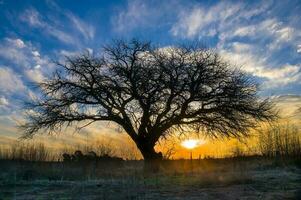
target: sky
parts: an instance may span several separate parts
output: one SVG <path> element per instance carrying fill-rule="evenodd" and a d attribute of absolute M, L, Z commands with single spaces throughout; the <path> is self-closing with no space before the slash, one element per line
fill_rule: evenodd
<path fill-rule="evenodd" d="M 22 122 L 24 114 L 23 103 L 38 95 L 34 85 L 50 76 L 56 68 L 54 61 L 64 61 L 65 56 L 72 56 L 84 52 L 88 52 L 97 55 L 103 45 L 115 39 L 129 39 L 136 38 L 153 42 L 163 47 L 181 43 L 194 42 L 199 41 L 207 47 L 215 49 L 226 60 L 250 74 L 261 84 L 260 93 L 261 97 L 271 97 L 287 107 L 297 108 L 301 103 L 301 1 L 195 1 L 175 0 L 165 1 L 153 0 L 113 1 L 96 1 L 90 0 L 80 1 L 64 0 L 56 1 L 0 0 L 0 141 L 4 143 L 20 136 L 20 132 L 16 129 L 16 124 Z M 110 125 L 98 124 L 87 130 L 90 134 L 112 132 Z"/>

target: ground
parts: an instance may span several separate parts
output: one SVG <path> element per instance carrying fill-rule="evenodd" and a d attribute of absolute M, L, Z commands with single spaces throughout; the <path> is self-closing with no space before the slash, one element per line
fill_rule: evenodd
<path fill-rule="evenodd" d="M 80 199 L 91 200 L 97 199 L 112 200 L 129 199 L 133 200 L 138 199 L 186 199 L 190 200 L 209 199 L 269 199 L 273 200 L 278 199 L 301 199 L 301 169 L 293 164 L 280 164 L 270 160 L 256 159 L 246 160 L 212 160 L 188 161 L 168 161 L 160 165 L 160 167 L 153 170 L 146 171 L 142 161 L 131 161 L 115 163 L 100 163 L 35 163 L 8 161 L 0 163 L 0 199 L 69 199 Z"/>

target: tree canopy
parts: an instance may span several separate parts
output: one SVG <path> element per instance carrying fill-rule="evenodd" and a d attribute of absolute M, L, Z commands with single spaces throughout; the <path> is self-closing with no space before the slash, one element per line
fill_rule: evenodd
<path fill-rule="evenodd" d="M 100 57 L 87 54 L 83 54 L 75 57 L 67 58 L 65 63 L 58 63 L 60 69 L 49 79 L 39 85 L 43 94 L 42 98 L 31 103 L 29 108 L 33 111 L 28 115 L 27 122 L 22 127 L 26 136 L 30 136 L 42 129 L 51 132 L 59 130 L 64 126 L 70 126 L 77 122 L 85 121 L 87 125 L 99 121 L 112 121 L 121 126 L 136 144 L 145 159 L 161 158 L 161 154 L 155 153 L 154 146 L 159 139 L 175 131 L 193 130 L 214 137 L 237 137 L 247 135 L 250 128 L 255 128 L 259 121 L 270 121 L 276 116 L 272 111 L 273 104 L 267 99 L 263 100 L 258 96 L 258 86 L 252 77 L 241 70 L 224 61 L 217 53 L 209 49 L 201 48 L 197 45 L 186 46 L 182 45 L 171 47 L 160 48 L 149 42 L 143 42 L 136 40 L 130 41 L 116 41 L 103 47 Z"/>

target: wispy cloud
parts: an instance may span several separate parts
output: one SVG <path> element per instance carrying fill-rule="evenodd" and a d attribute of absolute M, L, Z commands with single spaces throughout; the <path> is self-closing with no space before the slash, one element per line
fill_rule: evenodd
<path fill-rule="evenodd" d="M 287 85 L 291 83 L 298 83 L 301 79 L 301 65 L 293 65 L 289 64 L 278 66 L 270 66 L 267 61 L 266 57 L 261 57 L 260 54 L 254 53 L 256 48 L 252 45 L 237 42 L 232 44 L 230 48 L 220 50 L 221 55 L 224 59 L 237 66 L 243 68 L 241 69 L 255 76 L 264 79 L 263 87 L 266 89 L 269 88 L 282 87 Z"/>
<path fill-rule="evenodd" d="M 70 34 L 65 32 L 58 27 L 57 27 L 53 24 L 50 22 L 46 22 L 43 18 L 38 11 L 33 8 L 32 8 L 25 10 L 23 14 L 20 15 L 20 17 L 21 21 L 25 22 L 29 25 L 35 28 L 37 28 L 47 34 L 65 43 L 71 44 L 75 44 L 76 42 L 76 40 Z"/>
<path fill-rule="evenodd" d="M 14 73 L 14 71 L 9 68 L 4 66 L 0 66 L 0 92 L 1 94 L 5 94 L 13 92 L 21 91 L 25 89 L 25 84 L 24 86 L 23 82 L 19 76 Z"/>
<path fill-rule="evenodd" d="M 46 57 L 41 56 L 39 51 L 29 42 L 25 42 L 19 38 L 4 38 L 0 43 L 0 130 L 6 133 L 15 132 L 10 129 L 16 125 L 17 121 L 23 119 L 22 107 L 24 102 L 32 98 L 35 94 L 30 88 L 28 83 L 41 81 L 44 77 L 44 74 L 49 74 L 53 66 Z"/>
<path fill-rule="evenodd" d="M 269 2 L 248 4 L 244 2 L 242 3 L 235 3 L 224 1 L 208 7 L 198 4 L 185 8 L 178 14 L 178 18 L 170 30 L 172 35 L 179 38 L 191 39 L 209 37 L 214 37 L 218 39 L 216 47 L 225 59 L 236 65 L 241 66 L 243 70 L 264 80 L 263 86 L 265 89 L 270 88 L 282 87 L 292 83 L 299 84 L 301 77 L 301 62 L 290 62 L 286 58 L 287 62 L 283 62 L 279 56 L 275 58 L 274 53 L 281 54 L 283 48 L 288 47 L 292 49 L 296 52 L 300 52 L 299 44 L 301 43 L 301 37 L 299 28 L 279 20 L 276 15 L 270 16 L 273 11 L 273 5 Z"/>
<path fill-rule="evenodd" d="M 70 11 L 61 8 L 54 2 L 52 2 L 50 7 L 53 12 L 59 13 L 62 18 L 56 17 L 52 15 L 49 18 L 49 14 L 45 13 L 43 15 L 34 8 L 30 8 L 25 10 L 20 16 L 21 21 L 27 23 L 30 27 L 38 29 L 43 33 L 57 39 L 62 42 L 67 44 L 71 44 L 76 46 L 80 46 L 83 41 L 80 37 L 84 37 L 85 41 L 90 41 L 94 39 L 95 33 L 95 27 L 82 19 L 78 17 Z"/>
<path fill-rule="evenodd" d="M 16 39 L 6 38 L 4 40 L 0 41 L 1 46 L 0 47 L 0 56 L 2 59 L 6 59 L 9 60 L 18 65 L 27 66 L 31 65 L 30 64 L 30 61 L 26 51 L 26 46 L 24 42 L 20 39 Z"/>
<path fill-rule="evenodd" d="M 273 8 L 271 2 L 268 1 L 250 5 L 246 3 L 235 3 L 223 1 L 212 6 L 207 7 L 197 4 L 192 7 L 184 8 L 183 11 L 178 14 L 178 18 L 170 30 L 173 36 L 184 38 L 193 38 L 197 37 L 200 38 L 208 36 L 216 36 L 219 40 L 217 47 L 223 48 L 225 44 L 239 38 L 241 40 L 250 40 L 258 42 L 259 45 L 266 45 L 271 52 L 279 49 L 284 45 L 288 45 L 293 47 L 298 50 L 298 46 L 301 42 L 301 31 L 298 27 L 294 27 L 288 23 L 279 20 L 273 13 Z"/>
<path fill-rule="evenodd" d="M 44 74 L 47 74 L 53 70 L 54 65 L 47 56 L 41 56 L 37 48 L 33 46 L 30 42 L 25 43 L 22 39 L 18 38 L 15 39 L 11 38 L 6 38 L 0 42 L 1 46 L 0 47 L 0 57 L 9 65 L 11 69 L 14 69 L 20 73 L 24 73 L 24 76 L 30 80 L 35 82 L 40 81 L 44 78 Z"/>
<path fill-rule="evenodd" d="M 236 37 L 248 37 L 254 39 L 263 41 L 267 43 L 267 46 L 271 52 L 279 49 L 283 45 L 290 45 L 294 46 L 296 45 L 296 41 L 301 41 L 300 32 L 301 31 L 296 28 L 292 27 L 281 22 L 275 18 L 271 18 L 273 19 L 267 19 L 259 23 L 251 25 L 246 26 L 242 26 L 238 28 L 231 33 L 227 34 L 226 38 L 229 39 Z"/>
<path fill-rule="evenodd" d="M 45 27 L 45 22 L 43 21 L 42 20 L 40 15 L 38 11 L 32 8 L 30 9 L 25 10 L 25 12 L 20 16 L 22 21 L 24 21 L 28 23 L 30 25 L 34 27 Z"/>
<path fill-rule="evenodd" d="M 150 9 L 147 5 L 146 2 L 142 1 L 135 0 L 133 1 L 129 1 L 126 9 L 121 11 L 118 15 L 114 17 L 112 22 L 115 29 L 115 30 L 119 31 L 123 31 L 132 29 L 139 26 L 143 26 L 146 22 L 150 13 Z"/>
<path fill-rule="evenodd" d="M 92 25 L 88 24 L 70 12 L 69 13 L 68 11 L 67 16 L 71 21 L 77 30 L 83 35 L 86 40 L 93 40 L 94 38 L 95 33 L 95 29 Z"/>
<path fill-rule="evenodd" d="M 174 24 L 171 29 L 171 33 L 175 36 L 186 38 L 191 38 L 197 36 L 205 36 L 207 35 L 212 36 L 217 34 L 226 30 L 230 27 L 232 28 L 237 26 L 240 21 L 248 20 L 252 17 L 257 15 L 265 11 L 268 6 L 268 2 L 264 5 L 259 5 L 251 9 L 247 9 L 245 4 L 241 3 L 234 3 L 223 1 L 219 3 L 210 7 L 206 7 L 202 5 L 198 4 L 192 6 L 182 10 L 178 15 L 178 19 Z"/>
<path fill-rule="evenodd" d="M 39 70 L 39 66 L 38 68 L 26 70 L 25 73 L 25 74 L 28 78 L 34 82 L 40 83 L 41 82 L 44 80 L 45 80 L 45 78 L 41 71 Z"/>
<path fill-rule="evenodd" d="M 155 1 L 132 0 L 128 0 L 126 6 L 120 7 L 119 8 L 118 12 L 113 14 L 111 18 L 111 26 L 114 31 L 128 34 L 133 31 L 136 30 L 150 29 L 157 30 L 161 28 L 166 26 L 170 26 L 170 24 L 174 19 L 174 17 L 179 10 L 184 7 L 178 0 L 167 1 L 153 0 Z M 169 30 L 164 30 L 167 35 Z"/>
<path fill-rule="evenodd" d="M 25 43 L 20 39 L 17 38 L 17 39 L 6 38 L 7 41 L 13 45 L 18 48 L 22 48 L 26 47 Z"/>

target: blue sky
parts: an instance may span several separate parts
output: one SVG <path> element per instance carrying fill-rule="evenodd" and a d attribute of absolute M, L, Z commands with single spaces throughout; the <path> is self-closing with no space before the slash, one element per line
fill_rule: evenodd
<path fill-rule="evenodd" d="M 91 0 L 79 1 L 66 0 L 52 1 L 0 0 L 0 135 L 8 135 L 16 131 L 14 125 L 23 119 L 22 103 L 26 100 L 34 98 L 37 94 L 32 86 L 34 82 L 38 82 L 49 76 L 56 69 L 53 60 L 63 60 L 65 56 L 71 56 L 86 50 L 96 55 L 102 45 L 108 43 L 113 39 L 129 39 L 133 37 L 153 41 L 163 47 L 179 43 L 199 41 L 219 52 L 223 57 L 234 65 L 238 66 L 255 77 L 261 85 L 261 96 L 290 96 L 300 103 L 301 78 L 301 1 L 293 1 L 183 1 L 179 0 L 169 1 L 147 1 L 143 0 L 123 1 L 95 1 Z"/>

